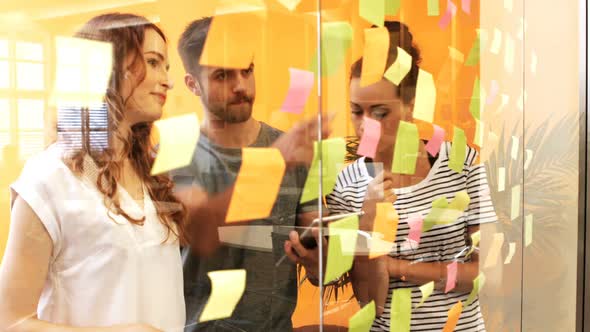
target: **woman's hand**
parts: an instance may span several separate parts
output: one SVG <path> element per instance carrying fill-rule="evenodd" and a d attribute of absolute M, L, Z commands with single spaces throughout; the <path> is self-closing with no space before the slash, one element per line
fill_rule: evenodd
<path fill-rule="evenodd" d="M 319 247 L 317 246 L 313 249 L 308 249 L 304 247 L 300 240 L 300 237 L 297 231 L 291 231 L 289 235 L 289 240 L 285 241 L 284 248 L 286 254 L 291 261 L 304 267 L 308 276 L 313 285 L 315 280 L 317 280 L 319 273 Z M 318 227 L 312 229 L 312 234 L 316 240 L 317 244 L 321 242 L 318 241 Z M 325 238 L 323 238 L 321 243 L 326 249 L 327 243 Z M 323 252 L 326 253 L 324 248 Z"/>

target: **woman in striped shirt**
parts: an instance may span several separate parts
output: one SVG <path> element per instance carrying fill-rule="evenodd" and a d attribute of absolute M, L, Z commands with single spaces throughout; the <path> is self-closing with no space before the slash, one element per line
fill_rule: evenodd
<path fill-rule="evenodd" d="M 460 301 L 464 304 L 455 331 L 486 331 L 477 298 L 467 305 L 474 280 L 479 275 L 479 261 L 478 252 L 469 253 L 470 235 L 478 231 L 481 223 L 494 223 L 497 219 L 489 194 L 484 165 L 476 163 L 477 151 L 467 146 L 462 170 L 457 172 L 449 167 L 451 143 L 443 143 L 435 156 L 430 157 L 427 153 L 424 142 L 420 141 L 415 173 L 410 175 L 390 173 L 392 166 L 397 133 L 400 122 L 413 123 L 412 114 L 420 61 L 420 54 L 407 27 L 399 22 L 386 22 L 390 35 L 390 51 L 387 63 L 387 68 L 397 59 L 397 45 L 412 56 L 412 68 L 398 86 L 385 79 L 368 86 L 360 86 L 363 58 L 352 66 L 350 86 L 350 99 L 353 125 L 359 138 L 363 135 L 365 116 L 381 123 L 381 135 L 374 158 L 363 157 L 356 160 L 340 173 L 334 191 L 326 198 L 331 214 L 347 213 L 362 210 L 366 213 L 360 219 L 360 230 L 372 231 L 377 202 L 391 202 L 399 216 L 399 221 L 395 243 L 388 255 L 370 260 L 365 256 L 356 256 L 354 266 L 350 273 L 356 297 L 363 304 L 375 299 L 378 314 L 371 331 L 389 331 L 392 314 L 392 292 L 401 289 L 411 289 L 412 313 L 408 328 L 412 331 L 441 331 L 446 323 L 449 310 Z M 470 200 L 465 212 L 457 218 L 445 223 L 438 222 L 430 229 L 424 228 L 418 243 L 409 240 L 409 221 L 425 218 L 431 212 L 433 201 L 441 202 L 443 196 L 450 204 L 459 192 L 466 192 Z M 456 285 L 445 293 L 447 281 L 447 266 L 455 261 L 457 266 Z M 434 280 L 434 291 L 426 301 L 417 308 L 422 296 L 418 287 Z M 383 166 L 383 172 L 375 171 L 378 165 Z"/>

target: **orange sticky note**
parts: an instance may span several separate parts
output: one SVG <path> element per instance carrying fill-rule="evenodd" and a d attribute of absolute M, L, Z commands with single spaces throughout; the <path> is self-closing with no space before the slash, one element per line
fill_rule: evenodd
<path fill-rule="evenodd" d="M 257 47 L 264 23 L 265 16 L 264 11 L 248 11 L 215 16 L 212 21 L 200 60 L 200 64 L 206 66 L 214 66 L 228 68 L 249 68 L 254 59 L 254 54 Z"/>
<path fill-rule="evenodd" d="M 446 323 L 443 329 L 443 332 L 453 332 L 458 322 L 460 316 L 463 309 L 463 305 L 461 301 L 460 301 L 452 307 L 449 311 L 448 314 L 448 318 Z"/>
<path fill-rule="evenodd" d="M 360 84 L 361 88 L 377 82 L 382 79 L 384 73 L 388 55 L 389 47 L 389 33 L 386 27 L 380 27 L 378 28 L 372 28 L 364 30 L 365 41 L 364 45 L 363 62 Z"/>
<path fill-rule="evenodd" d="M 226 218 L 226 222 L 230 222 L 261 219 L 269 216 L 274 205 L 286 167 L 282 156 L 279 150 L 274 148 L 244 148 L 242 151 L 242 164 L 236 180 L 234 189 Z"/>
<path fill-rule="evenodd" d="M 395 244 L 396 235 L 399 221 L 399 217 L 392 203 L 386 202 L 382 202 L 376 204 L 376 213 L 371 241 L 371 246 L 369 255 L 369 259 L 381 256 L 389 253 Z"/>

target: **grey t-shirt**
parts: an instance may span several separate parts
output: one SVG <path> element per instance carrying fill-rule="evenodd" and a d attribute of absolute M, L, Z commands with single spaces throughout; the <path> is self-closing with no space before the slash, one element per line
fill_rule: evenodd
<path fill-rule="evenodd" d="M 307 172 L 304 166 L 286 170 L 277 199 L 269 218 L 250 222 L 246 228 L 239 231 L 237 236 L 243 238 L 247 244 L 224 244 L 211 257 L 201 258 L 192 254 L 188 248 L 182 249 L 187 325 L 184 332 L 205 331 L 288 331 L 292 330 L 291 316 L 295 308 L 297 293 L 297 283 L 296 266 L 287 259 L 275 268 L 275 263 L 284 255 L 283 244 L 288 238 L 288 233 L 296 225 L 296 213 L 315 210 L 315 204 L 298 205 Z M 201 135 L 191 164 L 185 168 L 174 171 L 172 176 L 178 188 L 190 185 L 196 185 L 211 194 L 222 192 L 233 184 L 241 165 L 241 149 L 220 147 L 211 142 L 205 135 Z M 206 272 L 221 270 L 246 268 L 246 289 L 231 318 L 201 323 L 196 323 L 211 292 L 211 284 Z M 269 147 L 283 133 L 279 130 L 261 122 L 261 128 L 255 143 L 249 147 Z M 258 247 L 255 240 L 248 244 L 250 238 L 266 239 L 273 245 L 265 248 Z"/>

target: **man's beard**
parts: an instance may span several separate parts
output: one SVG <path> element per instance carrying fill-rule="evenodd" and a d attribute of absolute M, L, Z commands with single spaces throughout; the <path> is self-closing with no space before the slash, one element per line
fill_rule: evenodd
<path fill-rule="evenodd" d="M 253 98 L 245 96 L 242 96 L 222 106 L 213 105 L 209 105 L 208 109 L 214 116 L 220 120 L 225 122 L 234 124 L 238 123 L 242 123 L 250 119 L 252 115 Z"/>

